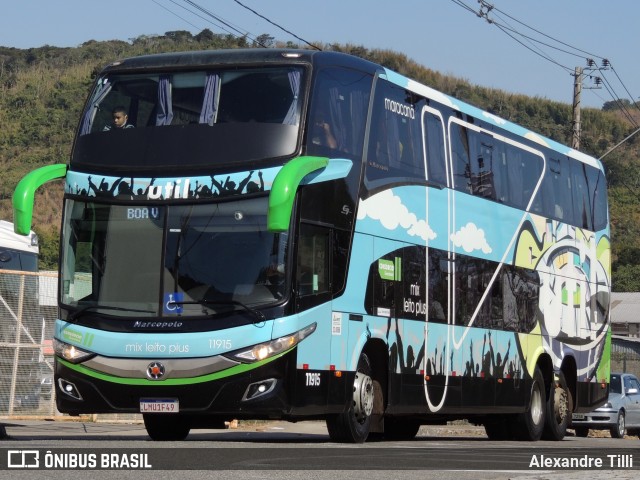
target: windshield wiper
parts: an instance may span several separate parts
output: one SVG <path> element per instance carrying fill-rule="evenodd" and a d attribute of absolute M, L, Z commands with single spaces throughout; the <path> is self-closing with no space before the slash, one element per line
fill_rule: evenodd
<path fill-rule="evenodd" d="M 181 305 L 192 305 L 213 306 L 219 305 L 220 306 L 238 306 L 252 315 L 258 322 L 262 322 L 266 320 L 264 314 L 260 311 L 252 308 L 241 302 L 234 300 L 217 300 L 199 299 L 201 300 L 189 301 L 175 301 L 169 302 L 170 304 Z"/>
<path fill-rule="evenodd" d="M 144 310 L 113 306 L 95 305 L 87 305 L 69 314 L 67 320 L 72 323 L 89 311 L 98 309 L 120 311 L 142 313 L 148 313 L 152 314 L 156 312 L 149 310 Z"/>

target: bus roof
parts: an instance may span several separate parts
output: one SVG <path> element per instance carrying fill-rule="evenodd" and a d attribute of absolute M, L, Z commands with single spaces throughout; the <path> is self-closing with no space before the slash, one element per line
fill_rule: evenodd
<path fill-rule="evenodd" d="M 107 73 L 111 71 L 149 70 L 169 68 L 177 70 L 198 67 L 204 68 L 212 66 L 236 65 L 240 64 L 253 65 L 262 65 L 266 63 L 309 63 L 323 61 L 334 64 L 357 67 L 371 71 L 380 70 L 379 66 L 361 58 L 338 52 L 328 52 L 312 50 L 245 48 L 247 49 L 229 49 L 164 53 L 125 58 L 106 66 L 103 72 Z"/>
<path fill-rule="evenodd" d="M 38 246 L 37 236 L 32 230 L 28 236 L 21 235 L 14 232 L 14 227 L 13 223 L 4 220 L 0 220 L 0 248 L 10 248 L 10 249 L 38 254 L 39 251 Z"/>

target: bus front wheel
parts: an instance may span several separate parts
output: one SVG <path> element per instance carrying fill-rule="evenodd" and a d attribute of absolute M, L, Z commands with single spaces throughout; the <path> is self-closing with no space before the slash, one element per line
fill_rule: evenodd
<path fill-rule="evenodd" d="M 341 413 L 327 417 L 326 422 L 329 435 L 332 441 L 344 443 L 363 443 L 367 438 L 369 434 L 372 413 L 374 402 L 374 389 L 371 364 L 367 355 L 362 353 L 359 360 L 354 380 L 353 389 L 353 393 L 348 409 Z"/>
<path fill-rule="evenodd" d="M 155 441 L 175 441 L 184 440 L 188 435 L 190 431 L 190 424 L 183 418 L 179 415 L 175 414 L 143 414 L 144 425 L 150 438 Z"/>

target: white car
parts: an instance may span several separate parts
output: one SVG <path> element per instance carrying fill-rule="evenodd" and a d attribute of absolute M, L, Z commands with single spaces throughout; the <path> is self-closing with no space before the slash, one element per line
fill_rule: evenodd
<path fill-rule="evenodd" d="M 572 426 L 575 430 L 576 436 L 587 437 L 589 429 L 603 429 L 610 430 L 611 436 L 615 438 L 623 438 L 625 434 L 632 435 L 640 435 L 640 382 L 636 376 L 628 373 L 612 373 L 610 377 L 610 390 L 607 403 L 593 411 L 585 414 L 581 413 L 574 413 L 572 417 Z"/>

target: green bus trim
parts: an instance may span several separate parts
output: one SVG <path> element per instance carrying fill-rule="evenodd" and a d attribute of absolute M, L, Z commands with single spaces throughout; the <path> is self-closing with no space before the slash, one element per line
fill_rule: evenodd
<path fill-rule="evenodd" d="M 138 378 L 119 377 L 102 373 L 79 364 L 74 364 L 58 357 L 56 360 L 66 367 L 78 373 L 103 381 L 124 385 L 147 386 L 174 386 L 198 384 L 222 379 L 228 377 L 246 372 L 260 367 L 273 361 L 288 353 L 292 348 L 277 355 L 261 361 L 249 364 L 239 364 L 222 371 L 200 376 L 187 378 L 170 378 L 163 380 L 153 380 Z"/>
<path fill-rule="evenodd" d="M 67 164 L 55 164 L 39 168 L 29 173 L 23 177 L 17 185 L 12 198 L 14 221 L 14 229 L 16 233 L 23 235 L 29 235 L 31 228 L 33 214 L 35 191 L 41 186 L 49 181 L 65 177 L 67 170 Z"/>
<path fill-rule="evenodd" d="M 282 232 L 288 230 L 290 222 L 296 192 L 303 178 L 308 174 L 326 167 L 330 159 L 323 157 L 302 156 L 294 159 L 285 164 L 274 180 L 269 197 L 269 205 L 267 221 L 267 227 L 270 232 Z"/>

